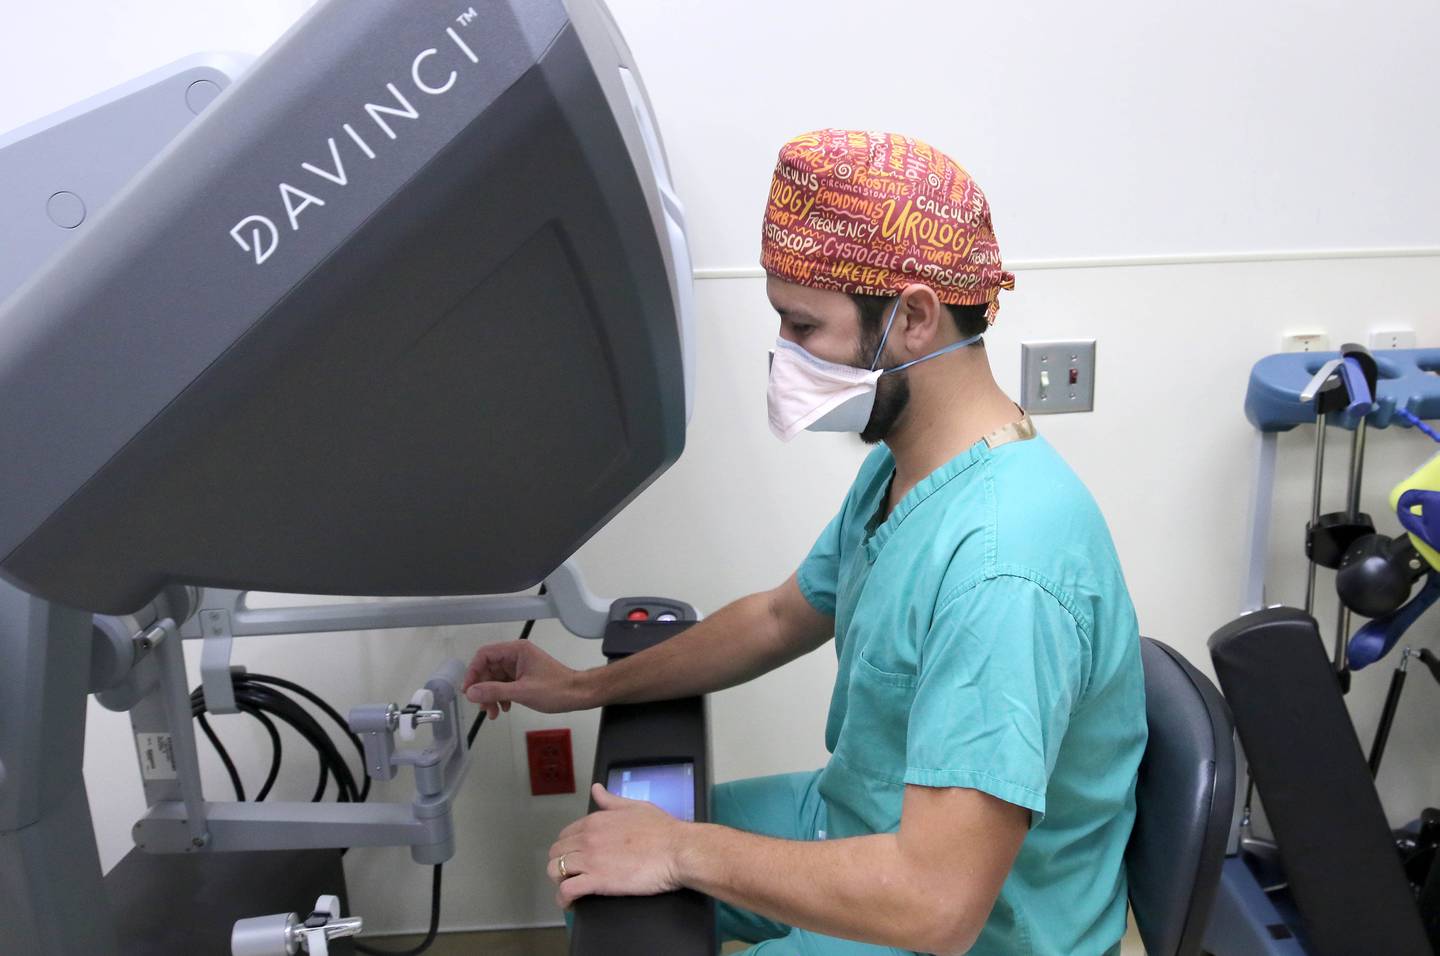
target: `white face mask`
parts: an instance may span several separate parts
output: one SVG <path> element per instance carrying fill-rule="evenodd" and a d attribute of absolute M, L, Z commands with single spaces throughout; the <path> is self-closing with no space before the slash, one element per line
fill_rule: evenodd
<path fill-rule="evenodd" d="M 892 308 L 878 349 L 869 369 L 834 363 L 818 358 L 801 347 L 781 338 L 771 352 L 768 392 L 769 421 L 772 432 L 782 441 L 789 441 L 802 430 L 862 433 L 871 418 L 880 376 L 901 371 L 921 362 L 968 346 L 981 339 L 980 334 L 955 343 L 920 358 L 889 369 L 876 369 L 899 305 L 898 296 Z"/>

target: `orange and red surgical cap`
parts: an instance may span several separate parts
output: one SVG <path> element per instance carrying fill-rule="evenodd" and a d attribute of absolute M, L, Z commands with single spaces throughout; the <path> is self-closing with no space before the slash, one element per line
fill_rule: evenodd
<path fill-rule="evenodd" d="M 1003 269 L 986 197 L 968 173 L 949 157 L 920 140 L 892 133 L 827 129 L 796 136 L 782 147 L 775 168 L 763 226 L 761 264 L 768 274 L 805 286 L 850 294 L 895 295 L 914 282 L 930 286 L 941 302 L 957 305 L 989 304 L 987 317 L 993 324 L 999 290 L 1013 288 L 1014 276 Z"/>

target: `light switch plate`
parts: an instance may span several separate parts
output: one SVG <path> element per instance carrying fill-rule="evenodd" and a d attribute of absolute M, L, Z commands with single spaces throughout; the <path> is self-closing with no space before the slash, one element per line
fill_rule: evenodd
<path fill-rule="evenodd" d="M 1325 352 L 1331 349 L 1329 334 L 1322 330 L 1305 330 L 1285 333 L 1282 337 L 1282 352 Z"/>
<path fill-rule="evenodd" d="M 1372 351 L 1390 349 L 1408 349 L 1415 348 L 1417 340 L 1415 330 L 1406 328 L 1392 328 L 1390 329 L 1371 331 L 1369 339 L 1369 345 Z"/>
<path fill-rule="evenodd" d="M 1092 340 L 1081 340 L 1022 343 L 1021 405 L 1031 414 L 1049 414 L 1093 411 L 1097 343 Z"/>

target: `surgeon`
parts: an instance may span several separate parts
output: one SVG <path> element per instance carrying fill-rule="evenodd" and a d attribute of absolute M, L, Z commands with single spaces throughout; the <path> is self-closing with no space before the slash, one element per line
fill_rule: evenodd
<path fill-rule="evenodd" d="M 718 899 L 723 937 L 753 943 L 752 956 L 872 956 L 901 953 L 1074 956 L 1116 953 L 1126 925 L 1125 850 L 1134 819 L 1137 768 L 1147 740 L 1137 622 L 1106 523 L 1087 489 L 993 378 L 983 337 L 1013 276 L 1003 271 L 987 198 L 963 168 L 923 141 L 895 134 L 827 129 L 796 137 L 781 148 L 764 217 L 761 260 L 780 331 L 770 359 L 769 426 L 783 442 L 805 430 L 850 431 L 874 445 L 837 512 L 792 577 L 770 591 L 743 597 L 667 642 L 604 668 L 572 671 L 527 641 L 484 646 L 468 668 L 466 695 L 494 716 L 514 702 L 548 713 L 709 693 L 755 678 L 833 640 L 838 666 L 826 728 L 827 766 L 817 771 L 737 781 L 714 788 L 711 823 L 679 822 L 654 806 L 593 789 L 599 810 L 565 828 L 551 848 L 548 871 L 564 907 L 587 894 L 648 895 L 687 886 Z"/>

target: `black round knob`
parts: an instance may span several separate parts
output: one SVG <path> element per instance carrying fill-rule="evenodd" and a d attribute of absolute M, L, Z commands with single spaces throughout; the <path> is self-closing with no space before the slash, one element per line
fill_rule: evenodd
<path fill-rule="evenodd" d="M 1410 595 L 1415 577 L 1408 560 L 1409 543 L 1403 538 L 1395 539 L 1379 534 L 1370 534 L 1357 539 L 1347 548 L 1336 576 L 1336 589 L 1341 601 L 1353 612 L 1369 618 L 1382 617 L 1393 613 L 1405 604 Z"/>

